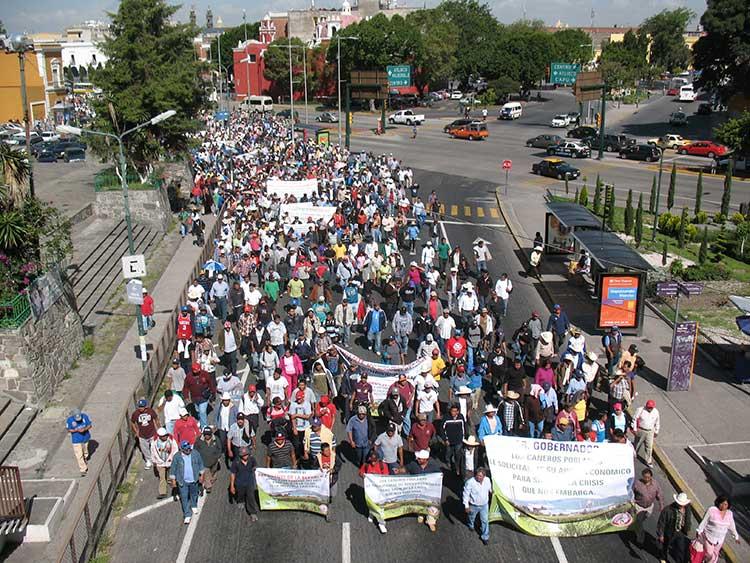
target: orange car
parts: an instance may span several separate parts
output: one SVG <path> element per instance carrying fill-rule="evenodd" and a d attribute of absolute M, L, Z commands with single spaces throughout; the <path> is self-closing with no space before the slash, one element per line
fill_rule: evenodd
<path fill-rule="evenodd" d="M 489 133 L 487 129 L 486 123 L 480 122 L 474 122 L 469 124 L 456 127 L 448 131 L 449 135 L 454 138 L 458 138 L 472 140 L 481 140 L 488 137 Z"/>

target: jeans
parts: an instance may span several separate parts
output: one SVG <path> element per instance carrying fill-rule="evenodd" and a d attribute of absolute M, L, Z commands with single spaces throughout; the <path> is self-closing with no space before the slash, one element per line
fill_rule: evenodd
<path fill-rule="evenodd" d="M 487 271 L 487 264 L 485 260 L 477 260 L 477 268 L 478 272 Z"/>
<path fill-rule="evenodd" d="M 473 531 L 475 527 L 476 518 L 479 514 L 481 530 L 480 531 L 480 538 L 485 541 L 489 539 L 489 522 L 488 518 L 489 510 L 489 504 L 487 503 L 483 505 L 470 505 L 467 520 L 468 527 Z"/>
<path fill-rule="evenodd" d="M 203 401 L 199 403 L 194 403 L 194 406 L 197 412 L 199 419 L 199 424 L 201 428 L 205 428 L 208 424 L 207 414 L 209 403 L 208 405 L 208 401 Z"/>
<path fill-rule="evenodd" d="M 153 322 L 153 316 L 149 315 L 150 316 L 143 315 L 142 318 L 142 322 L 143 330 L 146 334 L 151 327 Z"/>
<path fill-rule="evenodd" d="M 536 422 L 529 421 L 529 425 L 530 435 L 531 438 L 542 438 L 543 432 L 544 420 L 540 420 L 542 421 Z"/>
<path fill-rule="evenodd" d="M 184 517 L 187 518 L 192 516 L 192 508 L 197 508 L 199 489 L 199 485 L 196 481 L 191 483 L 184 483 L 178 486 L 181 504 Z"/>
<path fill-rule="evenodd" d="M 166 430 L 169 434 L 173 434 L 174 425 L 176 421 L 172 419 L 168 420 L 166 420 L 165 425 Z"/>
<path fill-rule="evenodd" d="M 402 425 L 402 428 L 404 436 L 408 437 L 410 432 L 411 426 L 411 419 L 412 407 L 409 407 L 406 411 Z"/>
<path fill-rule="evenodd" d="M 375 332 L 367 331 L 367 340 L 372 348 L 374 342 L 374 351 L 379 355 L 382 351 L 382 331 Z"/>
<path fill-rule="evenodd" d="M 413 317 L 414 309 L 414 303 L 415 302 L 412 301 L 408 302 L 403 302 L 403 305 L 406 309 L 409 314 Z"/>
<path fill-rule="evenodd" d="M 221 320 L 222 322 L 226 320 L 227 316 L 227 297 L 215 297 L 215 305 L 214 314 L 216 318 Z"/>
<path fill-rule="evenodd" d="M 344 325 L 340 327 L 340 332 L 342 340 L 342 344 L 346 347 L 350 347 L 351 331 L 351 325 Z"/>
<path fill-rule="evenodd" d="M 474 364 L 475 348 L 471 347 L 472 346 L 467 346 L 467 370 L 468 372 L 472 372 L 474 368 Z"/>
<path fill-rule="evenodd" d="M 354 459 L 357 467 L 361 467 L 365 462 L 367 458 L 367 454 L 369 451 L 369 446 L 356 446 L 354 449 Z"/>
<path fill-rule="evenodd" d="M 386 464 L 388 468 L 391 475 L 395 474 L 396 469 L 400 466 L 398 462 L 394 462 L 390 463 L 386 462 Z"/>
<path fill-rule="evenodd" d="M 232 374 L 232 375 L 236 375 L 237 371 L 237 351 L 236 350 L 229 352 L 225 352 L 222 359 L 225 369 L 229 370 Z"/>
<path fill-rule="evenodd" d="M 405 355 L 408 353 L 409 339 L 408 333 L 407 335 L 395 335 L 396 341 L 400 347 L 403 354 Z"/>

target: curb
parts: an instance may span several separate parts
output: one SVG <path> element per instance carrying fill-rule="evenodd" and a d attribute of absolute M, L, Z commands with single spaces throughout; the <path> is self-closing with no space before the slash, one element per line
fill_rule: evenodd
<path fill-rule="evenodd" d="M 654 443 L 653 452 L 654 458 L 663 471 L 674 488 L 679 492 L 684 492 L 692 499 L 691 508 L 699 523 L 706 509 L 697 499 L 696 495 L 680 475 L 667 456 L 658 445 Z M 500 213 L 519 250 L 523 248 L 513 228 L 513 223 L 509 220 L 510 216 L 500 198 L 497 187 L 495 194 Z M 726 560 L 732 563 L 740 563 L 740 559 L 731 547 L 725 543 L 722 549 L 725 555 Z M 545 283 L 539 278 L 539 286 L 542 288 L 549 304 L 555 301 Z M 660 312 L 655 310 L 647 301 L 646 304 L 655 311 L 663 320 L 668 321 Z M 528 258 L 524 255 L 524 263 L 528 267 Z M 704 351 L 703 356 L 708 357 Z"/>

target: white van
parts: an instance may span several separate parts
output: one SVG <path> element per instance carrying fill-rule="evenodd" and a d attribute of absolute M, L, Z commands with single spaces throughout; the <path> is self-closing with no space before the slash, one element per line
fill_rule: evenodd
<path fill-rule="evenodd" d="M 243 106 L 255 112 L 273 112 L 273 102 L 271 96 L 261 96 L 251 95 L 242 102 Z"/>
<path fill-rule="evenodd" d="M 522 114 L 522 105 L 518 101 L 514 102 L 509 102 L 505 104 L 502 108 L 498 117 L 498 119 L 514 120 L 520 118 Z"/>
<path fill-rule="evenodd" d="M 679 96 L 679 102 L 693 102 L 696 98 L 696 94 L 692 84 L 688 84 L 680 87 Z"/>

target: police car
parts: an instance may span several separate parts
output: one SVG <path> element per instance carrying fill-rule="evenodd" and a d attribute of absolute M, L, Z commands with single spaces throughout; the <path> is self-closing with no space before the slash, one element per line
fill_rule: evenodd
<path fill-rule="evenodd" d="M 569 141 L 565 141 L 556 145 L 552 145 L 547 148 L 547 154 L 551 156 L 553 155 L 560 156 L 568 156 L 572 158 L 586 158 L 591 156 L 591 149 L 587 146 L 579 142 Z"/>

